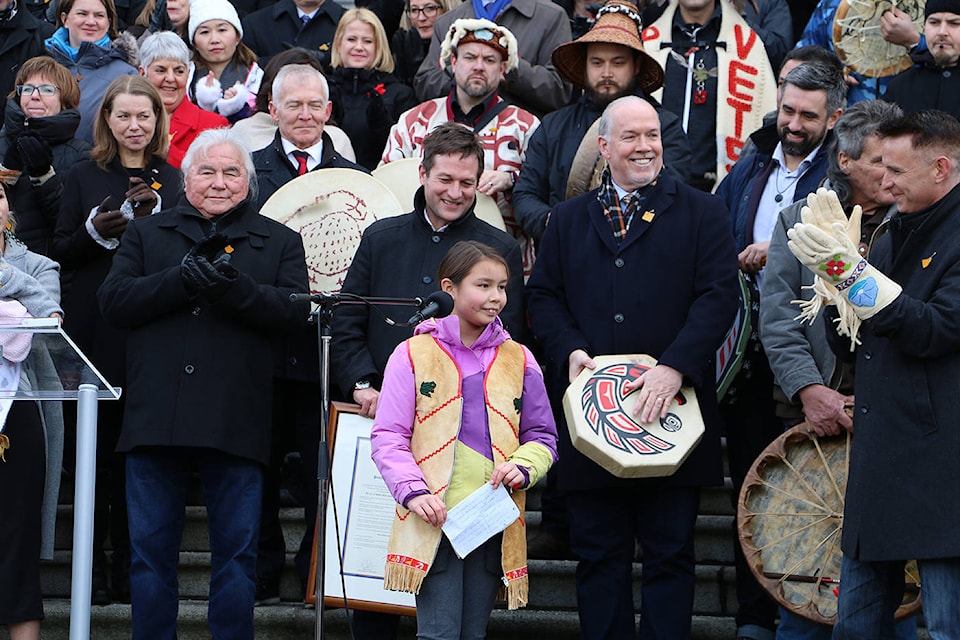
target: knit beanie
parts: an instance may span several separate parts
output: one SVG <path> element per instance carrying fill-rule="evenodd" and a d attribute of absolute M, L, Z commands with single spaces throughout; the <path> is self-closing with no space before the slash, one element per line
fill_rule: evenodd
<path fill-rule="evenodd" d="M 960 15 L 960 0 L 927 0 L 924 12 L 925 18 L 930 16 L 931 14 L 945 12 Z"/>
<path fill-rule="evenodd" d="M 190 4 L 190 14 L 188 26 L 189 41 L 193 44 L 194 34 L 198 27 L 205 22 L 212 20 L 223 20 L 234 26 L 242 39 L 243 29 L 237 12 L 233 5 L 227 0 L 192 0 Z"/>

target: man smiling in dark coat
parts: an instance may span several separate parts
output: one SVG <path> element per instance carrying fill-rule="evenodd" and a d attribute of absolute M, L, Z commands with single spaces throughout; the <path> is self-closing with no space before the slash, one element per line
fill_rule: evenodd
<path fill-rule="evenodd" d="M 298 233 L 259 214 L 250 202 L 256 184 L 250 157 L 229 129 L 203 131 L 190 147 L 183 162 L 185 198 L 174 208 L 129 224 L 109 275 L 98 292 L 103 315 L 114 324 L 129 331 L 127 403 L 118 450 L 127 453 L 127 496 L 132 557 L 130 569 L 133 639 L 175 638 L 177 615 L 177 566 L 187 487 L 194 469 L 199 469 L 209 520 L 212 566 L 208 621 L 213 637 L 252 640 L 256 553 L 264 466 L 269 458 L 274 340 L 306 323 L 308 305 L 290 303 L 289 294 L 308 290 L 304 249 Z"/>
<path fill-rule="evenodd" d="M 735 248 L 728 214 L 719 199 L 685 186 L 663 172 L 660 123 L 653 105 L 632 95 L 612 102 L 601 117 L 599 147 L 608 164 L 599 188 L 554 208 L 528 288 L 530 323 L 550 359 L 554 377 L 570 382 L 585 368 L 595 368 L 592 356 L 604 354 L 647 354 L 659 360 L 658 365 L 627 385 L 628 391 L 639 388 L 638 415 L 644 423 L 666 415 L 669 403 L 684 381 L 695 388 L 707 432 L 675 474 L 667 478 L 619 479 L 574 449 L 566 429 L 560 429 L 561 465 L 558 483 L 567 496 L 571 547 L 578 557 L 577 588 L 582 638 L 635 638 L 631 571 L 635 540 L 640 540 L 644 557 L 640 637 L 690 638 L 695 578 L 693 534 L 701 486 L 722 481 L 718 412 L 712 360 L 736 312 L 738 279 Z"/>
<path fill-rule="evenodd" d="M 960 462 L 957 420 L 960 361 L 960 248 L 955 231 L 960 225 L 960 122 L 942 111 L 922 111 L 881 127 L 884 189 L 891 193 L 899 210 L 886 226 L 886 233 L 872 243 L 868 263 L 842 231 L 846 218 L 834 195 L 829 216 L 812 215 L 813 204 L 802 213 L 802 222 L 788 231 L 790 249 L 801 262 L 833 288 L 848 335 L 857 335 L 854 420 L 848 479 L 845 496 L 842 542 L 843 558 L 838 616 L 832 637 L 837 640 L 893 638 L 894 614 L 903 596 L 905 562 L 916 558 L 923 587 L 923 608 L 927 628 L 932 638 L 960 638 L 960 491 L 957 484 Z M 838 356 L 849 355 L 848 345 L 833 345 Z M 831 193 L 821 192 L 829 205 Z"/>

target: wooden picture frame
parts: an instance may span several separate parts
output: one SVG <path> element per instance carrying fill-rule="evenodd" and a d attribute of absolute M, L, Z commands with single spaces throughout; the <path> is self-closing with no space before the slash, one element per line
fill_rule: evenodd
<path fill-rule="evenodd" d="M 331 451 L 331 474 L 327 504 L 324 595 L 324 606 L 330 608 L 344 607 L 415 616 L 415 596 L 409 593 L 388 591 L 382 587 L 387 545 L 396 505 L 370 456 L 370 431 L 373 421 L 359 415 L 360 406 L 335 401 L 331 406 L 328 440 Z M 316 557 L 317 537 L 315 532 L 305 603 L 315 604 Z"/>

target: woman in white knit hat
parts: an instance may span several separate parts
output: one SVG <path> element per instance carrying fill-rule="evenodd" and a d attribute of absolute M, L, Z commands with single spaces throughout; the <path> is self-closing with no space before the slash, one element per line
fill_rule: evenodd
<path fill-rule="evenodd" d="M 242 42 L 243 30 L 237 11 L 228 0 L 203 0 L 191 2 L 188 27 L 189 43 L 193 53 L 193 60 L 190 65 L 188 84 L 188 97 L 204 110 L 219 113 L 232 123 L 252 115 L 263 73 L 256 61 L 256 55 Z"/>

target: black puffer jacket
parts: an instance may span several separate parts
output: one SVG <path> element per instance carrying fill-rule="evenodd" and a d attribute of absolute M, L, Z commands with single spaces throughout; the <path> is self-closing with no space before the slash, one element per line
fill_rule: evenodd
<path fill-rule="evenodd" d="M 17 235 L 31 251 L 43 255 L 49 255 L 49 249 L 60 208 L 63 180 L 68 170 L 74 165 L 88 157 L 90 148 L 89 144 L 74 137 L 80 122 L 79 112 L 74 109 L 65 110 L 53 116 L 30 119 L 27 126 L 22 110 L 15 99 L 8 99 L 6 108 L 3 128 L 0 132 L 0 161 L 5 161 L 9 153 L 15 153 L 16 140 L 27 128 L 38 135 L 51 146 L 53 153 L 52 163 L 54 175 L 41 184 L 35 186 L 25 171 L 9 191 L 11 210 L 15 213 L 17 221 Z"/>
<path fill-rule="evenodd" d="M 54 28 L 48 23 L 43 23 L 35 17 L 27 10 L 21 7 L 14 16 L 8 19 L 0 19 L 0 95 L 5 96 L 13 89 L 17 73 L 21 65 L 28 59 L 39 55 L 43 55 L 45 51 L 44 40 L 52 34 Z"/>
<path fill-rule="evenodd" d="M 422 39 L 415 27 L 406 30 L 400 29 L 394 33 L 391 43 L 391 49 L 393 53 L 395 64 L 394 73 L 400 81 L 413 88 L 413 80 L 417 71 L 428 53 L 431 39 Z"/>
<path fill-rule="evenodd" d="M 378 71 L 337 67 L 328 76 L 333 113 L 336 124 L 348 134 L 355 151 L 357 163 L 371 170 L 378 166 L 391 128 L 403 112 L 417 104 L 413 90 L 399 81 L 393 74 Z"/>

